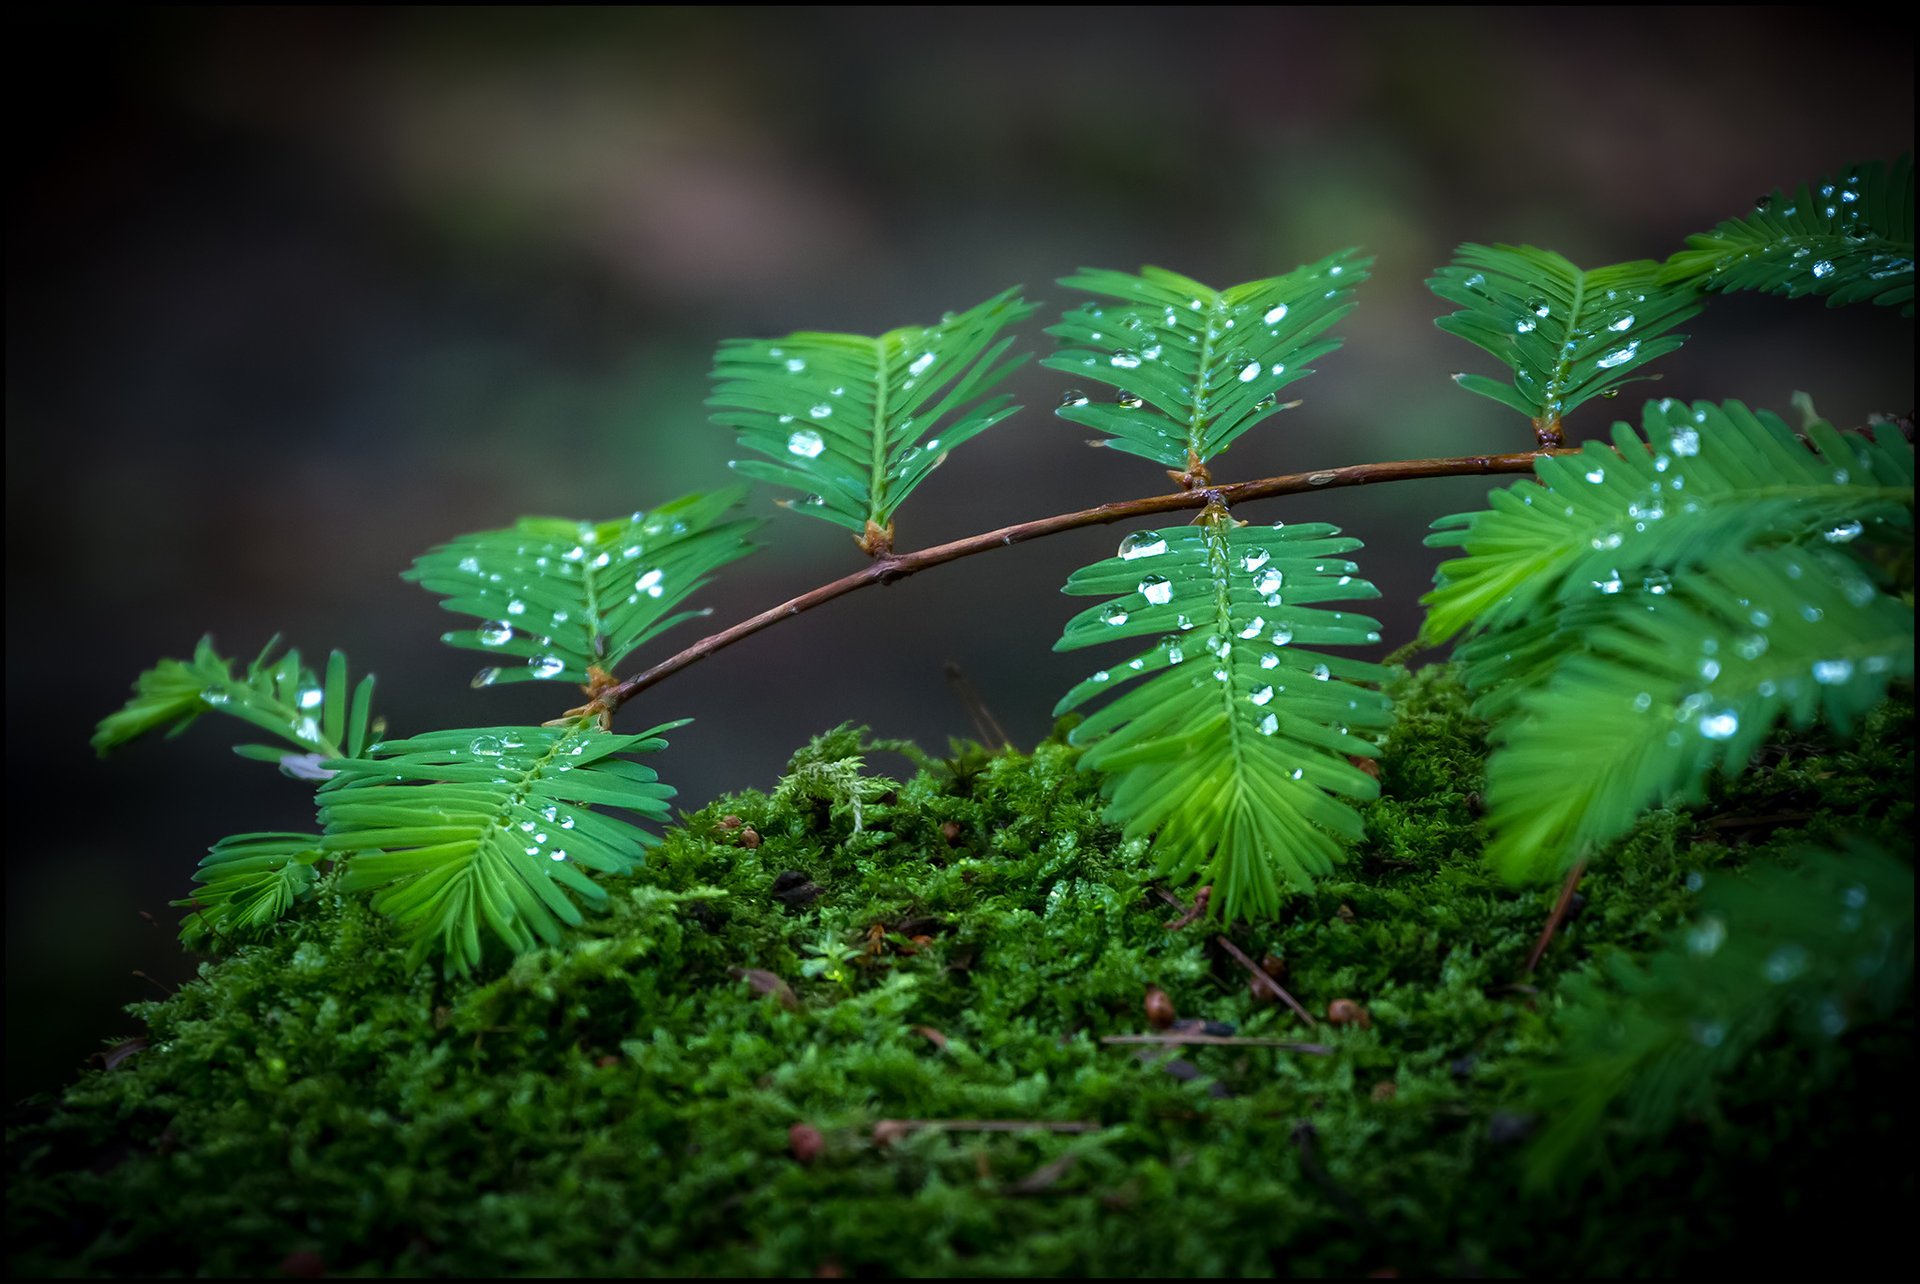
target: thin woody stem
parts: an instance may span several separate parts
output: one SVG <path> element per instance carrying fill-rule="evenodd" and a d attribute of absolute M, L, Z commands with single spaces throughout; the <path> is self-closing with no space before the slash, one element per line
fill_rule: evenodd
<path fill-rule="evenodd" d="M 1285 475 L 1222 486 L 1201 485 L 1192 490 L 1113 503 L 1005 527 L 908 553 L 883 552 L 870 565 L 697 641 L 679 653 L 645 671 L 601 690 L 580 712 L 610 714 L 634 696 L 666 678 L 755 633 L 846 594 L 873 584 L 888 584 L 932 567 L 997 548 L 1082 528 L 1217 504 L 1230 505 L 1278 496 L 1376 483 L 1437 477 L 1526 473 L 1544 456 L 1571 452 L 1562 449 L 1370 463 Z"/>

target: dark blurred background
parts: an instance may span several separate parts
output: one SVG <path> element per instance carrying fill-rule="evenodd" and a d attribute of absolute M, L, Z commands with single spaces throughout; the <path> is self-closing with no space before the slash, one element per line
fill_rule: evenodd
<path fill-rule="evenodd" d="M 122 10 L 69 6 L 10 12 L 7 63 L 15 98 L 7 250 L 7 1098 L 56 1086 L 108 1035 L 136 1027 L 118 1008 L 188 974 L 169 908 L 206 846 L 228 832 L 307 825 L 306 786 L 230 756 L 231 728 L 212 724 L 96 762 L 85 741 L 141 669 L 211 631 L 226 651 L 250 656 L 276 630 L 317 658 L 334 645 L 380 676 L 380 705 L 397 731 L 552 717 L 571 697 L 551 688 L 470 692 L 479 657 L 435 642 L 452 618 L 396 574 L 434 542 L 534 513 L 602 519 L 729 480 L 730 434 L 704 421 L 706 360 L 721 337 L 924 323 L 1019 281 L 1052 312 L 1072 300 L 1052 279 L 1080 266 L 1165 265 L 1220 285 L 1273 274 L 1350 243 L 1379 257 L 1341 351 L 1288 393 L 1307 399 L 1219 461 L 1223 481 L 1376 458 L 1524 448 L 1528 426 L 1445 377 L 1489 363 L 1435 329 L 1423 279 L 1461 239 L 1533 241 L 1587 264 L 1664 255 L 1766 190 L 1913 146 L 1910 49 L 1788 9 Z M 1103 528 L 989 555 L 842 601 L 763 634 L 649 693 L 622 725 L 697 712 L 661 764 L 690 808 L 729 788 L 765 787 L 806 736 L 848 718 L 937 749 L 973 728 L 941 670 L 956 661 L 1019 744 L 1045 735 L 1054 699 L 1098 660 L 1048 651 L 1072 605 L 1056 593 L 1069 570 L 1109 551 L 1121 531 Z M 1912 407 L 1911 324 L 1887 312 L 1745 296 L 1713 304 L 1657 391 L 1785 408 L 1798 388 L 1841 424 Z M 955 454 L 901 514 L 904 547 L 1167 487 L 1157 468 L 1081 444 L 1087 434 L 1050 416 L 1064 378 L 1030 367 L 1013 384 L 1030 410 Z M 1410 638 L 1439 553 L 1418 543 L 1427 521 L 1478 503 L 1488 483 L 1449 479 L 1269 503 L 1265 516 L 1333 520 L 1366 539 L 1389 650 Z M 704 593 L 717 627 L 860 564 L 842 531 L 770 510 L 769 546 Z M 1580 435 L 1632 411 L 1635 391 L 1577 415 Z M 657 659 L 697 636 L 686 626 L 640 657 Z"/>

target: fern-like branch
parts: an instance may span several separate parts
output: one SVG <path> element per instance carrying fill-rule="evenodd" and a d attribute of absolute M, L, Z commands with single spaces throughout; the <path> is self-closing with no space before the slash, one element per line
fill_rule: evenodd
<path fill-rule="evenodd" d="M 1278 391 L 1312 372 L 1307 363 L 1341 346 L 1325 332 L 1352 308 L 1353 289 L 1366 278 L 1370 261 L 1344 251 L 1285 275 L 1219 290 L 1161 268 L 1145 267 L 1139 275 L 1088 268 L 1060 283 L 1115 302 L 1089 304 L 1068 313 L 1047 331 L 1068 345 L 1041 364 L 1117 389 L 1113 404 L 1097 403 L 1081 391 L 1068 392 L 1057 414 L 1108 435 L 1103 445 L 1155 461 L 1190 480 L 1206 481 L 1205 464 L 1258 423 L 1281 410 Z"/>
<path fill-rule="evenodd" d="M 1913 449 L 1892 427 L 1883 427 L 1873 436 L 1840 433 L 1824 422 L 1809 424 L 1807 445 L 1770 411 L 1751 412 L 1739 402 L 1693 404 L 1669 400 L 1647 403 L 1641 436 L 1617 422 L 1611 447 L 1591 441 L 1579 453 L 1541 457 L 1535 464 L 1536 479 L 1490 494 L 1488 509 L 1438 519 L 1428 545 L 1463 547 L 1468 555 L 1441 564 L 1434 589 L 1421 600 L 1429 608 L 1422 639 L 1433 646 L 1463 631 L 1496 631 L 1543 618 L 1549 607 L 1646 587 L 1657 594 L 1677 577 L 1741 547 L 1814 537 L 1833 543 L 1912 538 Z"/>
<path fill-rule="evenodd" d="M 317 877 L 315 866 L 324 856 L 321 837 L 310 833 L 248 833 L 223 838 L 201 861 L 194 880 L 203 886 L 191 897 L 172 904 L 192 910 L 182 922 L 181 939 L 189 948 L 204 949 L 211 944 L 232 945 L 256 938 L 281 919 L 295 903 L 309 894 Z"/>
<path fill-rule="evenodd" d="M 739 443 L 775 461 L 735 460 L 731 466 L 750 478 L 801 491 L 803 498 L 782 505 L 853 530 L 870 555 L 890 548 L 892 517 L 902 502 L 953 449 L 1017 411 L 1005 396 L 979 400 L 1026 358 L 1002 360 L 1013 340 L 1000 333 L 1034 311 L 1014 289 L 929 327 L 909 326 L 874 337 L 807 331 L 772 340 L 728 340 L 718 348 L 713 375 L 713 422 L 739 430 Z"/>
<path fill-rule="evenodd" d="M 1751 215 L 1722 222 L 1711 232 L 1688 237 L 1687 249 L 1671 256 L 1662 272 L 1663 281 L 1695 284 L 1709 291 L 1755 290 L 1794 297 L 1825 296 L 1830 306 L 1863 301 L 1902 308 L 1903 316 L 1914 314 L 1914 177 L 1910 155 L 1889 166 L 1879 162 L 1850 167 L 1836 176 L 1758 199 Z"/>
<path fill-rule="evenodd" d="M 321 759 L 359 757 L 369 736 L 373 678 L 370 674 L 350 689 L 345 655 L 332 651 L 324 681 L 303 664 L 297 649 L 272 658 L 279 639 L 274 637 L 240 675 L 233 672 L 233 662 L 216 653 L 210 636 L 200 640 L 190 660 L 165 659 L 136 679 L 135 694 L 124 707 L 101 721 L 91 742 L 99 754 L 155 730 L 176 736 L 204 713 L 217 710 L 275 735 L 292 748 L 254 744 L 235 746 L 241 756 L 279 764 L 286 773 L 312 778 Z"/>
<path fill-rule="evenodd" d="M 1386 724 L 1390 706 L 1383 694 L 1354 684 L 1384 678 L 1379 666 L 1304 648 L 1377 642 L 1379 624 L 1369 617 L 1319 608 L 1322 603 L 1379 596 L 1342 555 L 1360 546 L 1325 524 L 1245 526 L 1213 507 L 1193 526 L 1127 535 L 1117 555 L 1074 572 L 1064 591 L 1113 598 L 1068 622 L 1057 651 L 1138 637 L 1159 637 L 1147 651 L 1074 687 L 1055 712 L 1076 709 L 1098 695 L 1125 690 L 1073 730 L 1073 742 L 1088 745 L 1082 767 L 1105 772 L 1110 815 L 1132 838 L 1153 835 L 1161 873 L 1182 879 L 1204 871 L 1213 887 L 1212 903 L 1227 918 L 1275 912 L 1287 887 L 1303 888 L 1331 868 L 1340 851 L 1334 836 L 1355 839 L 1362 832 L 1358 815 L 1341 797 L 1372 798 L 1378 783 L 1347 760 L 1378 752 L 1363 733 Z"/>
<path fill-rule="evenodd" d="M 1517 410 L 1532 421 L 1542 446 L 1561 445 L 1563 418 L 1591 398 L 1616 395 L 1622 383 L 1656 376 L 1637 374 L 1647 363 L 1680 347 L 1686 337 L 1667 333 L 1702 309 L 1695 291 L 1688 284 L 1662 283 L 1660 264 L 1642 260 L 1584 271 L 1558 254 L 1528 246 L 1461 245 L 1455 261 L 1427 283 L 1435 294 L 1463 309 L 1436 321 L 1437 326 L 1488 351 L 1515 372 L 1512 384 L 1470 373 L 1453 376 L 1462 387 Z"/>
<path fill-rule="evenodd" d="M 1584 648 L 1566 656 L 1542 689 L 1521 695 L 1518 713 L 1498 725 L 1488 771 L 1489 861 L 1510 878 L 1543 877 L 1566 869 L 1586 848 L 1624 834 L 1650 804 L 1700 800 L 1712 770 L 1738 772 L 1775 724 L 1829 723 L 1843 732 L 1884 697 L 1890 682 L 1914 675 L 1912 606 L 1876 588 L 1855 560 L 1837 551 L 1789 546 L 1745 551 L 1700 569 L 1663 594 L 1647 595 L 1588 630 Z"/>
<path fill-rule="evenodd" d="M 454 646 L 517 659 L 520 663 L 486 667 L 474 678 L 475 687 L 537 679 L 587 683 L 595 666 L 608 670 L 657 635 L 700 612 L 673 609 L 706 584 L 708 573 L 753 551 L 747 537 L 759 520 L 726 517 L 744 499 L 745 487 L 692 494 L 625 519 L 595 524 L 548 518 L 526 518 L 511 528 L 462 536 L 421 556 L 403 576 L 446 598 L 443 608 L 482 619 L 479 628 L 445 633 L 442 640 Z"/>
<path fill-rule="evenodd" d="M 684 723 L 671 723 L 629 736 L 594 731 L 583 721 L 562 727 L 503 727 L 445 731 L 375 746 L 367 759 L 329 763 L 339 773 L 321 789 L 322 849 L 332 856 L 348 856 L 341 890 L 378 890 L 372 904 L 412 932 L 416 962 L 438 949 L 457 972 L 481 962 L 483 925 L 516 953 L 560 939 L 560 925 L 582 921 L 568 892 L 597 907 L 607 895 L 584 871 L 622 873 L 632 869 L 657 838 L 641 828 L 589 809 L 594 804 L 623 808 L 655 822 L 668 818 L 667 800 L 675 793 L 649 768 L 613 755 L 664 748 L 660 733 Z"/>
<path fill-rule="evenodd" d="M 1640 964 L 1616 955 L 1605 979 L 1580 974 L 1568 979 L 1560 1021 L 1564 1037 L 1561 1058 L 1532 1079 L 1533 1104 L 1551 1120 L 1528 1155 L 1528 1180 L 1539 1187 L 1576 1177 L 1595 1162 L 1603 1127 L 1639 1144 L 1659 1138 L 1684 1112 L 1710 1104 L 1718 1081 L 1736 1075 L 1758 1043 L 1783 1029 L 1802 1045 L 1808 1079 L 1817 1083 L 1834 1059 L 1820 1055 L 1853 1027 L 1887 1015 L 1911 988 L 1914 962 L 1914 877 L 1911 867 L 1871 849 L 1803 851 L 1797 868 L 1763 867 L 1744 879 L 1713 876 L 1702 892 L 1701 913 Z"/>

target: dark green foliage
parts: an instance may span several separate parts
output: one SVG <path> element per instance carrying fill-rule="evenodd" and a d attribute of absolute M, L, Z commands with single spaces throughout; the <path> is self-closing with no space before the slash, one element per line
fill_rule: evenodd
<path fill-rule="evenodd" d="M 1737 772 L 1775 723 L 1825 720 L 1843 732 L 1898 679 L 1912 676 L 1912 609 L 1882 553 L 1911 544 L 1914 450 L 1896 431 L 1845 435 L 1814 419 L 1803 444 L 1778 417 L 1741 406 L 1660 402 L 1647 406 L 1644 438 L 1616 424 L 1613 449 L 1591 442 L 1578 454 L 1538 460 L 1537 478 L 1491 494 L 1487 510 L 1440 519 L 1428 543 L 1462 547 L 1468 556 L 1441 564 L 1422 637 L 1436 643 L 1464 629 L 1479 634 L 1457 652 L 1481 714 L 1499 721 L 1489 795 L 1495 832 L 1488 858 L 1513 877 L 1550 875 L 1629 828 L 1647 805 L 1700 796 L 1713 769 Z"/>
<path fill-rule="evenodd" d="M 1030 315 L 1034 307 L 1018 297 L 1017 287 L 929 327 L 908 326 L 874 337 L 804 331 L 774 340 L 728 340 L 716 352 L 713 395 L 706 404 L 720 409 L 713 422 L 740 430 L 739 443 L 776 461 L 735 461 L 732 466 L 745 476 L 803 492 L 800 500 L 780 501 L 785 507 L 865 534 L 869 527 L 884 532 L 900 504 L 953 449 L 1017 411 L 1005 396 L 979 400 L 1027 358 L 1002 360 L 1013 340 L 1000 332 Z"/>
<path fill-rule="evenodd" d="M 190 949 L 208 950 L 259 937 L 313 888 L 317 876 L 315 866 L 325 857 L 320 836 L 306 833 L 250 833 L 231 836 L 218 842 L 201 861 L 193 880 L 203 885 L 192 897 L 172 903 L 191 910 L 182 923 L 181 940 Z"/>
<path fill-rule="evenodd" d="M 509 529 L 465 535 L 420 557 L 403 576 L 444 597 L 443 608 L 482 619 L 480 628 L 442 634 L 447 644 L 523 661 L 485 668 L 473 679 L 476 687 L 537 679 L 586 684 L 592 666 L 608 671 L 665 630 L 704 611 L 669 612 L 706 584 L 709 573 L 753 551 L 746 538 L 760 522 L 726 516 L 744 500 L 745 487 L 691 494 L 625 519 L 595 524 L 554 518 L 526 518 Z"/>
<path fill-rule="evenodd" d="M 1817 848 L 1800 854 L 1798 866 L 1760 867 L 1741 879 L 1719 874 L 1708 880 L 1695 921 L 1640 963 L 1615 955 L 1604 986 L 1593 976 L 1572 976 L 1567 983 L 1563 1061 L 1534 1077 L 1534 1102 L 1554 1120 L 1530 1156 L 1533 1179 L 1545 1183 L 1598 1158 L 1592 1135 L 1618 1098 L 1626 1101 L 1619 1125 L 1631 1136 L 1661 1135 L 1685 1112 L 1709 1105 L 1716 1080 L 1736 1074 L 1759 1043 L 1787 1024 L 1826 1075 L 1834 1071 L 1836 1041 L 1851 1027 L 1884 1020 L 1911 991 L 1914 960 L 1914 874 L 1912 866 L 1867 848 L 1839 854 Z"/>
<path fill-rule="evenodd" d="M 320 790 L 321 848 L 331 856 L 349 858 L 338 886 L 342 892 L 379 889 L 371 903 L 408 929 L 414 962 L 444 952 L 449 967 L 462 972 L 481 963 L 483 924 L 516 953 L 561 942 L 561 924 L 578 927 L 583 918 L 566 893 L 603 907 L 607 892 L 584 872 L 625 873 L 636 867 L 654 835 L 591 809 L 595 805 L 623 808 L 655 822 L 666 819 L 673 790 L 650 768 L 614 755 L 664 749 L 659 733 L 684 724 L 675 722 L 630 736 L 599 732 L 583 721 L 568 725 L 451 730 L 377 745 L 366 760 L 332 762 L 336 774 Z"/>
<path fill-rule="evenodd" d="M 1494 355 L 1515 371 L 1512 385 L 1471 373 L 1453 376 L 1461 386 L 1520 411 L 1544 429 L 1552 428 L 1586 400 L 1617 395 L 1620 384 L 1656 376 L 1635 374 L 1647 363 L 1680 347 L 1687 336 L 1666 333 L 1702 310 L 1690 287 L 1661 284 L 1658 264 L 1644 260 L 1584 271 L 1558 254 L 1528 246 L 1465 244 L 1456 253 L 1456 261 L 1427 283 L 1436 295 L 1463 308 L 1435 323 Z"/>
<path fill-rule="evenodd" d="M 1073 743 L 1090 746 L 1082 766 L 1104 773 L 1110 818 L 1132 839 L 1153 838 L 1159 871 L 1181 883 L 1198 876 L 1213 886 L 1214 907 L 1223 917 L 1272 915 L 1289 890 L 1302 891 L 1331 869 L 1341 850 L 1334 837 L 1359 838 L 1359 815 L 1339 798 L 1371 798 L 1377 783 L 1346 758 L 1378 752 L 1366 733 L 1386 725 L 1390 705 L 1380 693 L 1354 685 L 1386 676 L 1378 666 L 1306 648 L 1376 643 L 1380 624 L 1370 617 L 1322 609 L 1323 603 L 1379 596 L 1343 555 L 1360 547 L 1326 523 L 1240 525 L 1222 509 L 1208 509 L 1196 525 L 1128 534 L 1117 555 L 1074 572 L 1064 592 L 1112 599 L 1071 619 L 1055 650 L 1155 636 L 1150 649 L 1079 684 L 1061 700 L 1055 714 L 1078 708 L 1099 694 L 1126 689 L 1072 730 Z"/>
<path fill-rule="evenodd" d="M 1307 363 L 1339 347 L 1341 340 L 1326 337 L 1326 331 L 1352 308 L 1353 289 L 1366 279 L 1371 260 L 1343 251 L 1279 277 L 1246 283 L 1220 291 L 1164 269 L 1145 267 L 1139 275 L 1086 268 L 1060 284 L 1110 299 L 1071 311 L 1047 331 L 1068 345 L 1041 363 L 1080 379 L 1106 384 L 1118 390 L 1114 405 L 1098 404 L 1077 389 L 1067 392 L 1057 414 L 1108 435 L 1104 444 L 1181 472 L 1204 464 L 1261 421 L 1286 408 L 1278 402 L 1278 390 L 1311 373 Z"/>
<path fill-rule="evenodd" d="M 1720 223 L 1712 232 L 1688 237 L 1687 249 L 1670 257 L 1661 275 L 1664 281 L 1691 283 L 1710 291 L 1755 290 L 1795 297 L 1826 296 L 1830 306 L 1863 301 L 1902 308 L 1902 315 L 1912 316 L 1914 291 L 1914 195 L 1912 158 L 1906 155 L 1889 166 L 1878 161 L 1849 167 L 1836 176 L 1760 198 L 1749 216 Z"/>
<path fill-rule="evenodd" d="M 275 636 L 241 675 L 234 675 L 231 661 L 216 654 L 211 636 L 201 639 L 191 660 L 166 659 L 138 677 L 135 696 L 120 710 L 101 720 L 91 743 L 103 756 L 109 749 L 159 729 L 175 736 L 208 710 L 226 713 L 278 736 L 295 750 L 265 745 L 235 746 L 241 756 L 280 764 L 287 774 L 310 777 L 318 758 L 356 757 L 363 753 L 368 736 L 373 677 L 365 677 L 349 692 L 346 659 L 339 651 L 331 653 L 324 685 L 302 661 L 298 650 L 288 650 L 277 661 L 271 658 L 279 640 Z"/>
<path fill-rule="evenodd" d="M 1618 1115 L 1611 1167 L 1551 1197 L 1524 1192 L 1531 1078 L 1560 1052 L 1559 986 L 1657 948 L 1699 912 L 1690 876 L 1776 865 L 1787 851 L 1852 830 L 1899 851 L 1911 824 L 1911 694 L 1845 744 L 1820 733 L 1769 742 L 1759 770 L 1727 783 L 1700 814 L 1655 812 L 1612 852 L 1530 986 L 1514 986 L 1553 891 L 1506 888 L 1479 863 L 1473 795 L 1483 788 L 1483 734 L 1458 683 L 1436 668 L 1392 686 L 1397 709 L 1358 858 L 1266 925 L 1233 929 L 1243 951 L 1285 959 L 1285 985 L 1315 1012 L 1344 997 L 1368 1008 L 1371 1026 L 1303 1028 L 1281 1008 L 1252 1000 L 1244 972 L 1147 890 L 1139 848 L 1101 822 L 1102 801 L 1067 746 L 936 763 L 863 805 L 862 828 L 813 794 L 733 796 L 687 818 L 633 875 L 606 878 L 611 911 L 490 978 L 409 969 L 402 934 L 328 880 L 269 940 L 242 948 L 165 1002 L 139 1005 L 146 1044 L 15 1119 L 8 1137 L 10 1266 L 16 1274 L 266 1274 L 323 1264 L 330 1274 L 539 1275 L 909 1274 L 1632 1274 L 1855 1266 L 1872 1240 L 1833 1228 L 1879 1225 L 1912 1203 L 1913 1174 L 1880 1161 L 1911 1153 L 1911 1004 L 1807 1044 L 1788 1021 L 1661 1133 Z M 1240 1035 L 1319 1042 L 1327 1056 L 1263 1047 L 1193 1046 L 1146 1058 L 1101 1036 L 1142 1031 L 1145 986 L 1165 988 L 1184 1017 L 1231 1023 Z M 1089 1134 L 880 1131 L 885 1119 L 1088 1121 Z M 790 1126 L 819 1128 L 825 1144 L 809 1166 L 793 1158 Z M 845 735 L 799 765 L 841 763 L 862 749 Z M 796 1000 L 760 992 L 749 968 L 779 976 Z M 837 949 L 846 980 L 803 974 Z M 817 896 L 776 895 L 796 873 Z"/>

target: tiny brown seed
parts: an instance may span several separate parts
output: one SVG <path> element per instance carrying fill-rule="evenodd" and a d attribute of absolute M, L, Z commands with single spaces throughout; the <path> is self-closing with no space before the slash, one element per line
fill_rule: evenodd
<path fill-rule="evenodd" d="M 739 832 L 739 842 L 742 847 L 756 850 L 761 844 L 761 837 L 752 827 L 744 827 Z"/>
<path fill-rule="evenodd" d="M 804 1165 L 811 1165 L 821 1152 L 824 1146 L 824 1137 L 818 1129 L 806 1123 L 796 1123 L 789 1128 L 789 1148 L 795 1160 Z"/>
<path fill-rule="evenodd" d="M 1149 987 L 1145 993 L 1144 1006 L 1149 1024 L 1157 1029 L 1165 1029 L 1173 1023 L 1177 1014 L 1173 1003 L 1167 994 L 1158 987 Z"/>
<path fill-rule="evenodd" d="M 1286 973 L 1286 966 L 1284 961 L 1281 957 L 1269 952 L 1264 954 L 1260 962 L 1260 968 L 1268 976 L 1277 981 L 1283 979 Z"/>
<path fill-rule="evenodd" d="M 1336 1025 L 1353 1025 L 1361 1029 L 1370 1028 L 1370 1015 L 1362 1005 L 1350 999 L 1343 998 L 1332 1001 L 1328 1006 L 1326 1015 L 1329 1022 Z"/>
<path fill-rule="evenodd" d="M 744 822 L 738 815 L 729 814 L 722 817 L 715 822 L 714 829 L 722 831 L 730 831 L 740 829 Z"/>

